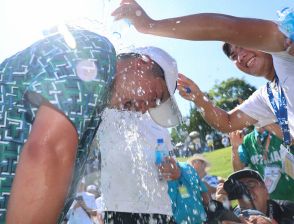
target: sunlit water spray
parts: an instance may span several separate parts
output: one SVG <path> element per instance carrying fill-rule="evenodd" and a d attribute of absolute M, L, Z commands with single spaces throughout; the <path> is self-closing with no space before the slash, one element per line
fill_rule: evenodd
<path fill-rule="evenodd" d="M 277 12 L 279 19 L 279 29 L 289 38 L 293 41 L 294 41 L 294 9 L 289 7 L 287 7 L 279 11 L 277 11 Z"/>

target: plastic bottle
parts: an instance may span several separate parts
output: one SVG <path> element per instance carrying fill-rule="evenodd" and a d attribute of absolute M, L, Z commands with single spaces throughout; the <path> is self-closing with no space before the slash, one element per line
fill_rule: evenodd
<path fill-rule="evenodd" d="M 155 151 L 155 163 L 156 165 L 160 165 L 164 160 L 165 157 L 169 156 L 169 153 L 167 148 L 165 144 L 163 139 L 162 138 L 158 138 L 160 139 L 157 139 L 157 145 Z"/>
<path fill-rule="evenodd" d="M 168 156 L 169 156 L 169 152 L 165 144 L 163 139 L 162 138 L 158 138 L 157 141 L 157 145 L 155 151 L 155 163 L 158 167 L 159 166 L 164 162 L 164 158 Z M 162 173 L 160 172 L 158 172 L 158 176 L 159 180 L 163 180 Z"/>
<path fill-rule="evenodd" d="M 278 13 L 279 21 L 279 27 L 280 31 L 286 35 L 289 38 L 293 41 L 294 41 L 294 9 L 292 8 L 287 7 L 283 9 L 282 10 L 277 12 Z"/>

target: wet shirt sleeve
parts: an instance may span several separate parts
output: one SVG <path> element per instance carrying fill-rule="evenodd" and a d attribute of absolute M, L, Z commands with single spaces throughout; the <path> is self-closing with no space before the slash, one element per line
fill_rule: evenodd
<path fill-rule="evenodd" d="M 32 79 L 25 92 L 24 98 L 28 105 L 29 112 L 33 121 L 39 106 L 45 101 L 49 102 L 62 112 L 74 125 L 79 135 L 79 139 L 88 130 L 92 130 L 96 128 L 100 119 L 100 113 L 106 105 L 108 96 L 115 71 L 115 52 L 111 44 L 106 38 L 90 32 L 81 30 L 73 30 L 72 33 L 75 43 L 75 48 L 69 46 L 64 36 L 60 34 L 55 35 L 45 39 L 35 44 L 32 48 L 29 68 L 29 72 Z"/>

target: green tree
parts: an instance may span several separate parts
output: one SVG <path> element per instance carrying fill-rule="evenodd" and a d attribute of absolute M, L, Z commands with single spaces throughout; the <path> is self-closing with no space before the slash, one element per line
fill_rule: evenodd
<path fill-rule="evenodd" d="M 230 111 L 243 101 L 247 99 L 256 89 L 255 87 L 249 84 L 243 79 L 234 78 L 230 78 L 224 81 L 223 81 L 219 84 L 215 84 L 213 88 L 209 91 L 208 95 L 211 100 L 215 103 L 215 105 L 227 111 Z"/>
<path fill-rule="evenodd" d="M 189 133 L 193 131 L 197 131 L 199 133 L 202 144 L 206 142 L 205 137 L 208 133 L 210 133 L 214 132 L 214 128 L 213 128 L 209 125 L 206 122 L 203 118 L 199 108 L 198 108 L 195 107 L 190 109 L 190 123 L 189 127 L 187 127 Z"/>

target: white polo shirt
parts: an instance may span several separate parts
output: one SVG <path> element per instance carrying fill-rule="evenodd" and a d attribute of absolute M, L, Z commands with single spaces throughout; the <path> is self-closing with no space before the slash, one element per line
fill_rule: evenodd
<path fill-rule="evenodd" d="M 294 139 L 294 57 L 289 55 L 287 52 L 279 52 L 277 53 L 272 53 L 274 65 L 277 75 L 279 78 L 280 84 L 283 89 L 287 102 L 288 118 L 289 126 L 292 139 Z M 267 89 L 266 85 L 260 88 L 253 93 L 249 98 L 240 105 L 238 107 L 240 110 L 258 121 L 257 126 L 261 127 L 273 123 L 277 121 L 277 120 L 267 94 Z M 271 85 L 274 97 L 277 105 L 279 105 L 277 101 L 278 97 L 277 87 L 276 89 L 273 82 Z"/>
<path fill-rule="evenodd" d="M 120 111 L 113 109 L 105 109 L 97 135 L 98 135 L 102 161 L 101 168 L 101 190 L 103 198 L 104 211 L 110 211 L 157 214 L 172 215 L 171 204 L 167 191 L 168 189 L 166 181 L 160 181 L 158 178 L 157 169 L 155 165 L 155 149 L 158 138 L 163 138 L 169 151 L 172 149 L 171 141 L 169 133 L 166 128 L 162 128 L 151 120 L 148 114 L 143 114 L 134 112 Z"/>

